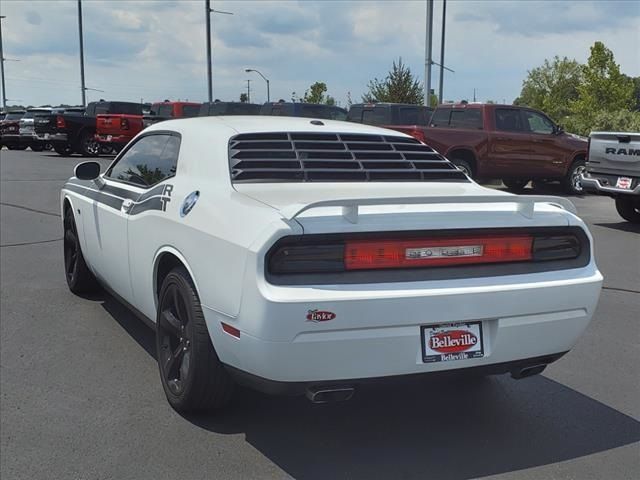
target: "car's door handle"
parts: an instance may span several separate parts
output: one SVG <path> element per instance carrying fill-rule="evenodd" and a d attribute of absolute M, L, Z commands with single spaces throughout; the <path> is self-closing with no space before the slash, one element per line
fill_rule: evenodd
<path fill-rule="evenodd" d="M 129 199 L 125 199 L 122 204 L 121 208 L 121 212 L 127 214 L 129 213 L 134 204 L 133 200 Z"/>

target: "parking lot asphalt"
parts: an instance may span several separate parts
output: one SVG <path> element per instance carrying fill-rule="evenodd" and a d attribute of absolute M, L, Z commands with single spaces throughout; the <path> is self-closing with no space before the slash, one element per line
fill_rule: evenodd
<path fill-rule="evenodd" d="M 184 417 L 173 411 L 165 400 L 155 360 L 153 332 L 107 294 L 82 299 L 68 292 L 63 273 L 59 190 L 81 158 L 63 158 L 53 153 L 1 151 L 0 156 L 0 457 L 1 479 L 166 479 L 283 478 L 316 479 L 364 478 L 371 479 L 463 479 L 483 477 L 506 479 L 635 479 L 640 477 L 640 231 L 618 217 L 611 199 L 591 196 L 571 198 L 594 235 L 597 261 L 606 281 L 594 319 L 573 350 L 539 376 L 517 381 L 507 377 L 434 379 L 420 384 L 404 383 L 361 389 L 350 403 L 312 406 L 305 398 L 272 397 L 241 390 L 232 407 L 217 414 Z M 551 187 L 545 193 L 559 193 Z"/>

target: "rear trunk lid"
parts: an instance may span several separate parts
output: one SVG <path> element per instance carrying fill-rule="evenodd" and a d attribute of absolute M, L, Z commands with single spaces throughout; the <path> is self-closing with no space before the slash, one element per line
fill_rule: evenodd
<path fill-rule="evenodd" d="M 305 234 L 329 233 L 466 229 L 547 226 L 568 226 L 568 218 L 560 205 L 572 212 L 574 207 L 567 200 L 554 197 L 538 197 L 541 201 L 537 203 L 529 197 L 513 195 L 482 187 L 474 183 L 443 183 L 424 184 L 416 183 L 312 183 L 290 184 L 234 184 L 235 190 L 279 211 L 286 220 L 294 220 L 302 226 Z"/>
<path fill-rule="evenodd" d="M 619 175 L 640 176 L 640 133 L 616 132 L 593 132 L 590 136 L 590 142 L 587 168 L 591 172 Z"/>

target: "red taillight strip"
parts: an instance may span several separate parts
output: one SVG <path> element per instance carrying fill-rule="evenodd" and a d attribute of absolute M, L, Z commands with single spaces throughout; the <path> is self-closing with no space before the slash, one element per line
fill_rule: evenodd
<path fill-rule="evenodd" d="M 532 260 L 532 251 L 533 237 L 529 235 L 519 235 L 517 236 L 484 236 L 405 240 L 387 239 L 355 241 L 346 241 L 344 251 L 344 263 L 346 270 L 423 267 L 428 266 L 446 266 L 524 261 Z"/>
<path fill-rule="evenodd" d="M 223 331 L 239 339 L 241 334 L 240 330 L 230 325 L 223 322 L 221 322 L 221 324 Z"/>

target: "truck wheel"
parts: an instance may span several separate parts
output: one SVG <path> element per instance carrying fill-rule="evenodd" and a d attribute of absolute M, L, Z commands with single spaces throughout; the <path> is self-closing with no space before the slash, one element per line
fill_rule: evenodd
<path fill-rule="evenodd" d="M 620 216 L 631 223 L 640 224 L 640 198 L 617 197 L 615 201 L 616 208 Z"/>
<path fill-rule="evenodd" d="M 580 179 L 581 174 L 586 173 L 586 163 L 584 159 L 580 159 L 573 162 L 566 175 L 563 179 L 561 183 L 566 192 L 572 194 L 576 195 L 580 195 L 584 193 L 584 190 L 581 184 Z"/>
<path fill-rule="evenodd" d="M 503 179 L 502 182 L 506 186 L 508 190 L 515 192 L 522 192 L 530 180 L 528 179 Z"/>
<path fill-rule="evenodd" d="M 455 159 L 455 158 L 450 160 L 454 165 L 466 175 L 470 178 L 473 178 L 473 171 L 470 165 L 467 161 L 460 159 Z"/>
<path fill-rule="evenodd" d="M 40 152 L 44 150 L 44 146 L 41 144 L 34 144 L 30 145 L 31 150 L 36 152 Z"/>
<path fill-rule="evenodd" d="M 79 146 L 79 152 L 84 156 L 97 156 L 99 152 L 99 144 L 95 141 L 93 132 L 86 131 L 82 135 L 80 139 Z"/>
<path fill-rule="evenodd" d="M 230 402 L 235 386 L 233 381 L 216 354 L 210 339 L 198 295 L 187 271 L 181 266 L 173 269 L 164 279 L 160 292 L 158 303 L 156 330 L 156 347 L 162 385 L 168 401 L 175 410 L 182 412 L 221 408 Z"/>
<path fill-rule="evenodd" d="M 55 152 L 62 156 L 68 156 L 72 155 L 73 151 L 73 149 L 67 144 L 68 145 L 64 145 L 58 146 L 59 145 L 54 145 L 53 150 L 54 148 Z"/>
<path fill-rule="evenodd" d="M 69 288 L 75 294 L 96 292 L 99 288 L 99 286 L 96 279 L 86 264 L 81 250 L 72 209 L 67 207 L 64 214 L 63 226 L 64 230 L 63 244 L 64 262 L 66 280 Z"/>

